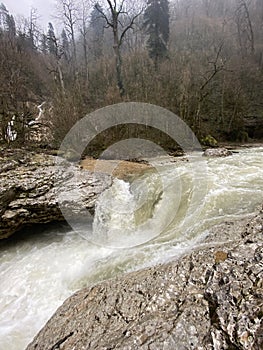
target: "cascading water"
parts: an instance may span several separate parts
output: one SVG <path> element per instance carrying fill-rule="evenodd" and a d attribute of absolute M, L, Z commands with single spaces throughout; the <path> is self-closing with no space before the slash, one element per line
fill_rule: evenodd
<path fill-rule="evenodd" d="M 62 302 L 77 289 L 117 275 L 168 260 L 181 254 L 196 245 L 210 230 L 213 225 L 229 220 L 240 219 L 253 212 L 263 201 L 263 148 L 244 149 L 230 157 L 205 160 L 207 167 L 206 172 L 199 171 L 193 182 L 191 166 L 202 166 L 204 159 L 198 155 L 192 155 L 191 162 L 164 163 L 158 167 L 158 172 L 149 172 L 129 183 L 115 179 L 113 186 L 102 194 L 98 201 L 92 228 L 74 232 L 59 226 L 43 230 L 30 235 L 25 234 L 19 241 L 0 242 L 0 350 L 22 350 Z"/>
<path fill-rule="evenodd" d="M 123 248 L 134 247 L 149 241 L 161 233 L 169 221 L 169 217 L 172 217 L 172 213 L 176 210 L 177 200 L 172 200 L 167 194 L 167 188 L 170 188 L 170 196 L 176 197 L 176 193 L 171 190 L 171 184 L 166 183 L 165 188 L 161 182 L 159 173 L 154 173 L 145 175 L 138 179 L 134 180 L 131 184 L 124 181 L 116 179 L 111 188 L 104 192 L 97 201 L 92 234 L 85 237 L 102 246 L 108 246 L 116 248 Z"/>

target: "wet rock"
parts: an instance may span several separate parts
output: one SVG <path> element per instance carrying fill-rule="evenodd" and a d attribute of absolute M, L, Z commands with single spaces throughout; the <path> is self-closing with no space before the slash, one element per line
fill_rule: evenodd
<path fill-rule="evenodd" d="M 249 214 L 237 220 L 226 221 L 222 223 L 217 224 L 209 229 L 209 231 L 204 239 L 203 243 L 208 244 L 206 243 L 211 244 L 215 246 L 215 244 L 222 244 L 222 242 L 236 241 L 242 238 L 244 233 L 244 227 L 249 224 L 254 216 L 254 214 Z M 258 208 L 259 212 L 260 208 Z"/>
<path fill-rule="evenodd" d="M 211 148 L 213 149 L 206 149 L 204 153 L 204 156 L 209 157 L 224 157 L 232 155 L 232 152 L 224 148 L 215 148 L 217 149 Z"/>
<path fill-rule="evenodd" d="M 0 154 L 0 239 L 8 237 L 26 225 L 38 224 L 64 220 L 60 207 L 66 208 L 69 214 L 76 219 L 85 215 L 86 210 L 93 212 L 96 199 L 101 192 L 110 186 L 112 181 L 109 175 L 96 173 L 95 175 L 88 171 L 82 170 L 76 166 L 68 162 L 56 163 L 56 157 L 45 154 L 36 154 L 19 150 L 15 151 L 10 150 Z M 78 198 L 82 198 L 80 206 Z"/>
<path fill-rule="evenodd" d="M 65 301 L 46 325 L 27 348 L 27 350 L 56 349 L 72 350 L 89 349 L 145 349 L 197 350 L 248 349 L 259 350 L 263 348 L 262 304 L 263 296 L 262 270 L 263 256 L 263 210 L 243 228 L 243 233 L 233 240 L 212 246 L 205 244 L 184 257 L 166 264 L 131 273 L 124 276 L 98 284 L 92 287 L 81 290 Z"/>

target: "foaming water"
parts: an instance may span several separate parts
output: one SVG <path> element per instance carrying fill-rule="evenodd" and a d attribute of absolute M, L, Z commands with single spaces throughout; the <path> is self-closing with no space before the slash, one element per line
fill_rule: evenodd
<path fill-rule="evenodd" d="M 98 202 L 93 227 L 80 228 L 79 232 L 74 232 L 59 226 L 54 226 L 15 241 L 0 244 L 0 350 L 23 350 L 36 333 L 46 322 L 61 303 L 76 290 L 123 273 L 169 260 L 180 255 L 194 246 L 207 234 L 212 226 L 224 221 L 242 218 L 251 213 L 263 202 L 263 148 L 244 149 L 230 157 L 205 160 L 207 171 L 200 171 L 193 181 L 191 166 L 203 165 L 204 159 L 197 155 L 192 155 L 191 163 L 181 162 L 173 164 L 164 162 L 158 173 L 145 174 L 130 184 L 116 179 L 111 189 L 103 193 Z M 125 248 L 116 250 L 116 246 Z"/>
<path fill-rule="evenodd" d="M 103 259 L 110 255 L 111 251 L 103 248 L 91 246 L 88 242 L 72 231 L 62 234 L 52 230 L 43 233 L 41 237 L 31 236 L 15 243 L 6 244 L 1 248 L 0 263 L 1 268 L 0 273 L 0 293 L 1 297 L 0 302 L 0 349 L 23 349 L 35 334 L 50 317 L 53 311 L 69 296 L 80 287 L 79 281 L 84 277 L 91 275 L 96 271 L 96 261 L 98 256 Z"/>

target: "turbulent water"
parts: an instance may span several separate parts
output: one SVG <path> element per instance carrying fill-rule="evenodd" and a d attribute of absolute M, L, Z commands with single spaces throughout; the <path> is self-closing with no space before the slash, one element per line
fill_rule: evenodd
<path fill-rule="evenodd" d="M 116 179 L 112 188 L 103 193 L 98 201 L 93 225 L 87 228 L 80 227 L 78 232 L 71 231 L 62 225 L 43 229 L 39 232 L 24 235 L 20 240 L 0 244 L 0 350 L 20 350 L 24 348 L 62 302 L 77 289 L 114 276 L 171 259 L 190 249 L 206 236 L 213 225 L 228 220 L 239 219 L 255 211 L 262 202 L 263 196 L 263 148 L 244 149 L 228 158 L 206 159 L 197 154 L 189 155 L 189 161 L 171 163 L 162 158 L 155 162 L 157 172 L 149 172 L 129 183 Z"/>

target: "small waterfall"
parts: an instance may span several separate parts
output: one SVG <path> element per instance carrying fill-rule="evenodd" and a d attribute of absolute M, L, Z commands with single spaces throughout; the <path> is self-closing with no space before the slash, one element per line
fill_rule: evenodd
<path fill-rule="evenodd" d="M 123 236 L 128 237 L 137 229 L 136 220 L 134 212 L 136 207 L 136 199 L 130 188 L 130 184 L 121 180 L 115 179 L 111 188 L 102 193 L 97 202 L 96 205 L 95 215 L 93 225 L 93 236 L 94 240 L 102 245 L 106 245 L 110 243 L 118 245 L 122 240 Z"/>
<path fill-rule="evenodd" d="M 115 179 L 113 185 L 100 196 L 96 204 L 95 215 L 93 225 L 92 237 L 88 237 L 94 242 L 100 245 L 121 248 L 133 247 L 144 243 L 150 240 L 156 236 L 158 230 L 160 230 L 160 224 L 153 228 L 153 221 L 156 225 L 156 212 L 163 199 L 163 189 L 157 175 L 153 174 L 136 180 L 131 184 L 122 180 Z"/>
<path fill-rule="evenodd" d="M 81 288 L 115 276 L 166 261 L 183 253 L 197 244 L 203 236 L 207 235 L 213 226 L 228 220 L 238 220 L 255 211 L 258 205 L 262 204 L 263 192 L 263 148 L 243 149 L 229 158 L 207 159 L 206 173 L 202 169 L 204 160 L 197 155 L 192 155 L 191 162 L 163 163 L 156 173 L 147 173 L 130 183 L 115 179 L 112 187 L 102 194 L 97 203 L 93 227 L 77 232 L 61 229 L 59 225 L 31 235 L 27 234 L 17 242 L 0 243 L 0 350 L 21 350 L 25 347 L 65 299 L 75 291 Z M 191 167 L 201 167 L 193 179 Z"/>

